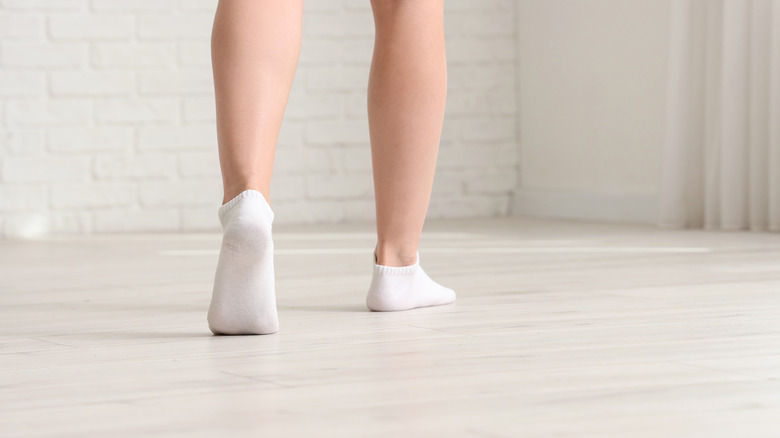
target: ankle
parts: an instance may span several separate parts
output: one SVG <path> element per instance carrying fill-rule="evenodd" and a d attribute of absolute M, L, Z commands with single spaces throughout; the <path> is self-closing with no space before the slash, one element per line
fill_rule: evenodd
<path fill-rule="evenodd" d="M 260 192 L 265 197 L 266 201 L 270 204 L 270 191 L 268 187 L 259 185 L 251 184 L 243 184 L 229 187 L 225 186 L 223 193 L 222 205 L 227 203 L 241 193 L 247 190 L 254 190 Z"/>
<path fill-rule="evenodd" d="M 413 265 L 417 262 L 417 249 L 412 247 L 404 248 L 393 248 L 377 245 L 374 252 L 376 264 L 380 265 L 397 267 Z"/>

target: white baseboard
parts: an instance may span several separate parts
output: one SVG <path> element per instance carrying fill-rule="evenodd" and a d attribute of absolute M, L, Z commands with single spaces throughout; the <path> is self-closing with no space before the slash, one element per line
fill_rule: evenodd
<path fill-rule="evenodd" d="M 524 188 L 520 188 L 515 192 L 512 215 L 549 218 L 610 221 L 611 222 L 623 222 L 655 224 L 657 219 L 657 197 L 653 195 L 586 192 Z"/>

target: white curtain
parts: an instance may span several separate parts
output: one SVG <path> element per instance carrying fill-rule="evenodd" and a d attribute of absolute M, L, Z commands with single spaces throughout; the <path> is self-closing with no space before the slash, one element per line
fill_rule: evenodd
<path fill-rule="evenodd" d="M 741 229 L 780 231 L 780 0 L 671 0 L 672 9 L 666 137 L 663 154 L 663 176 L 660 200 L 659 225 L 670 227 L 700 227 L 710 229 Z"/>

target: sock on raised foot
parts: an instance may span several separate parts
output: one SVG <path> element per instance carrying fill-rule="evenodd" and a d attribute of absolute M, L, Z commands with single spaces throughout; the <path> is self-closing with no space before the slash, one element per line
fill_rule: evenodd
<path fill-rule="evenodd" d="M 245 190 L 219 208 L 218 215 L 223 231 L 223 236 L 215 278 L 213 292 L 207 318 L 210 330 L 217 335 L 271 334 L 278 331 L 279 325 L 276 304 L 273 254 L 272 225 L 274 214 L 263 194 L 255 190 Z"/>
<path fill-rule="evenodd" d="M 373 275 L 366 299 L 366 306 L 373 311 L 394 311 L 407 310 L 415 308 L 448 304 L 455 301 L 456 295 L 454 291 L 432 280 L 425 272 L 420 265 L 419 251 L 416 262 L 412 265 L 397 267 L 376 264 L 376 258 L 374 254 L 374 262 Z"/>

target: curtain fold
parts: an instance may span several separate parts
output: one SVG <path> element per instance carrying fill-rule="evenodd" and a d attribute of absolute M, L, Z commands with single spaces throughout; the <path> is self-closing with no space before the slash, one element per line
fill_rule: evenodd
<path fill-rule="evenodd" d="M 672 7 L 665 144 L 663 150 L 663 170 L 659 210 L 659 225 L 667 227 L 697 227 L 709 229 L 780 231 L 780 0 L 673 0 Z"/>

